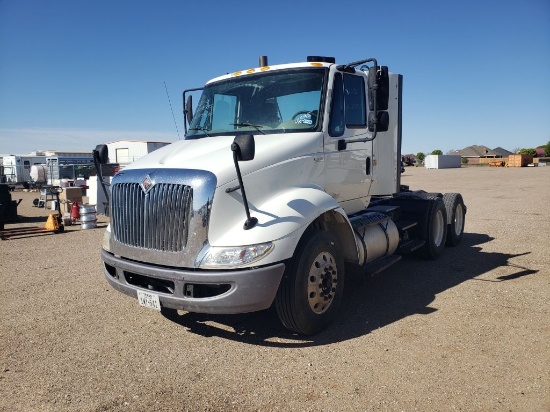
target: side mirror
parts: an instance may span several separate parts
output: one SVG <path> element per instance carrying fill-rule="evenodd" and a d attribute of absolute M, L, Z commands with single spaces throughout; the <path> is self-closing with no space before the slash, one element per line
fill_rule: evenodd
<path fill-rule="evenodd" d="M 375 110 L 375 98 L 376 100 L 376 110 L 388 110 L 389 90 L 389 83 L 388 66 L 380 66 L 377 71 L 377 66 L 372 67 L 369 67 L 368 76 L 368 90 L 369 110 L 371 111 Z"/>
<path fill-rule="evenodd" d="M 185 105 L 185 111 L 187 122 L 190 124 L 193 118 L 192 96 L 191 94 L 190 94 L 187 99 L 187 101 Z"/>
<path fill-rule="evenodd" d="M 375 113 L 371 111 L 368 115 L 368 130 L 372 132 L 375 130 L 374 125 L 376 121 L 376 132 L 384 132 L 388 130 L 389 126 L 389 115 L 387 111 L 378 111 L 378 116 L 375 116 Z"/>
<path fill-rule="evenodd" d="M 107 164 L 108 162 L 108 149 L 107 145 L 103 144 L 99 145 L 97 145 L 93 152 L 94 159 L 100 164 Z"/>
<path fill-rule="evenodd" d="M 369 131 L 374 132 L 383 132 L 388 130 L 389 124 L 388 104 L 389 98 L 389 81 L 388 66 L 375 66 L 369 67 L 368 76 L 368 96 L 369 104 L 368 127 Z"/>
<path fill-rule="evenodd" d="M 237 160 L 242 161 L 249 161 L 254 159 L 255 155 L 255 142 L 253 134 L 243 134 L 236 136 L 231 146 L 231 151 L 235 152 Z"/>

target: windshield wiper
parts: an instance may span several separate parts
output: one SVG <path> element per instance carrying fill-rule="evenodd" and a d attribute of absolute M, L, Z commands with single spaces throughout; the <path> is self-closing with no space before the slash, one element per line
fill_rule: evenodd
<path fill-rule="evenodd" d="M 239 127 L 254 127 L 256 130 L 265 135 L 266 133 L 261 130 L 261 128 L 265 126 L 261 125 L 258 125 L 246 122 L 242 122 L 240 123 L 234 123 L 230 124 Z"/>
<path fill-rule="evenodd" d="M 211 137 L 207 132 L 208 129 L 198 126 L 200 127 L 194 127 L 189 129 L 189 130 L 200 131 L 204 132 L 204 133 L 207 137 Z"/>

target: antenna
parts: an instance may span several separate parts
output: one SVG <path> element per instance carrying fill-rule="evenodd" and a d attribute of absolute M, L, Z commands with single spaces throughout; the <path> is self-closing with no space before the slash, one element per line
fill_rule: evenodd
<path fill-rule="evenodd" d="M 165 90 L 166 92 L 170 107 L 174 122 L 178 137 L 178 141 L 180 138 L 178 127 L 175 118 L 169 94 L 167 88 L 165 80 L 164 82 Z"/>

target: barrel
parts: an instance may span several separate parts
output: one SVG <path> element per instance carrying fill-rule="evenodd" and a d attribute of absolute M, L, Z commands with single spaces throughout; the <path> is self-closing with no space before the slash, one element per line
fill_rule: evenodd
<path fill-rule="evenodd" d="M 81 229 L 92 229 L 97 227 L 97 217 L 95 205 L 85 204 L 81 204 L 79 211 L 80 215 Z"/>

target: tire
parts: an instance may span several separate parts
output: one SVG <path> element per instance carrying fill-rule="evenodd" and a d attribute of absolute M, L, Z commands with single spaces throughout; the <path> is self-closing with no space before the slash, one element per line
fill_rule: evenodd
<path fill-rule="evenodd" d="M 425 239 L 426 243 L 421 250 L 422 255 L 426 258 L 434 260 L 438 258 L 444 251 L 447 233 L 447 215 L 445 205 L 441 198 L 435 198 L 430 201 L 430 208 L 427 221 L 427 226 L 425 234 Z"/>
<path fill-rule="evenodd" d="M 329 233 L 316 230 L 306 232 L 299 243 L 294 256 L 283 275 L 275 301 L 276 310 L 280 320 L 287 329 L 305 335 L 314 335 L 328 326 L 335 318 L 343 295 L 345 270 L 342 254 L 333 236 Z"/>
<path fill-rule="evenodd" d="M 448 219 L 446 246 L 452 246 L 450 247 L 458 246 L 461 242 L 464 231 L 466 209 L 461 194 L 457 193 L 447 193 L 442 197 L 446 208 Z"/>

